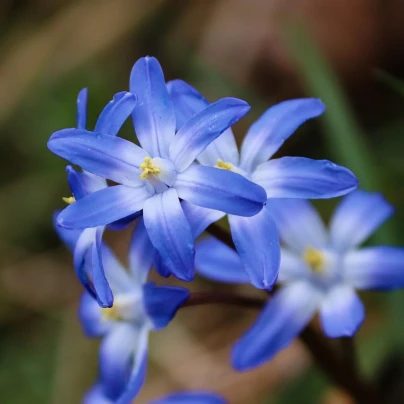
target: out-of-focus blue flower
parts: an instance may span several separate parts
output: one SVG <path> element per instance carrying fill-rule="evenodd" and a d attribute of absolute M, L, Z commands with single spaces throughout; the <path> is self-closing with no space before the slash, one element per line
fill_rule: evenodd
<path fill-rule="evenodd" d="M 185 392 L 173 394 L 160 399 L 154 400 L 148 404 L 226 404 L 227 402 L 225 399 L 214 393 L 193 391 L 191 392 Z M 98 383 L 85 395 L 83 404 L 116 404 L 116 401 L 112 400 L 105 396 L 103 389 L 102 384 Z M 120 401 L 119 404 L 130 404 L 130 401 Z"/>
<path fill-rule="evenodd" d="M 306 201 L 289 199 L 269 201 L 267 208 L 273 215 L 285 246 L 282 250 L 279 277 L 279 282 L 284 284 L 267 303 L 253 326 L 235 345 L 232 354 L 233 365 L 240 370 L 250 369 L 271 359 L 277 352 L 290 344 L 318 310 L 323 331 L 330 337 L 352 336 L 359 328 L 364 319 L 365 313 L 363 305 L 355 290 L 371 289 L 386 290 L 404 287 L 404 248 L 385 246 L 358 248 L 393 212 L 392 206 L 378 193 L 370 193 L 358 190 L 345 197 L 337 208 L 332 218 L 328 233 L 321 219 L 310 203 Z M 196 267 L 199 272 L 208 277 L 220 281 L 240 283 L 246 282 L 246 277 L 236 252 L 215 239 L 209 238 L 201 241 L 196 250 Z"/>
<path fill-rule="evenodd" d="M 101 308 L 93 297 L 87 291 L 83 295 L 80 303 L 79 317 L 86 334 L 91 337 L 102 337 L 99 362 L 100 382 L 105 402 L 124 403 L 130 403 L 139 391 L 145 379 L 147 355 L 148 337 L 150 330 L 157 330 L 165 327 L 174 316 L 177 310 L 189 296 L 188 290 L 179 287 L 159 286 L 146 282 L 154 257 L 154 248 L 150 242 L 142 219 L 139 219 L 131 241 L 129 253 L 129 271 L 124 268 L 105 244 L 101 244 L 101 253 L 104 264 L 105 274 L 114 296 L 114 305 L 110 308 Z M 72 230 L 62 229 L 70 236 L 73 242 Z"/>
<path fill-rule="evenodd" d="M 80 281 L 90 294 L 97 298 L 101 307 L 111 307 L 113 303 L 113 296 L 105 275 L 100 251 L 105 225 L 80 230 L 77 242 L 73 236 L 74 243 L 72 244 L 69 239 L 73 233 L 69 233 L 61 230 L 60 226 L 55 226 L 56 230 L 73 252 L 75 271 Z M 73 196 L 68 198 L 63 198 L 67 203 L 72 204 L 95 192 L 102 190 L 108 187 L 107 181 L 103 178 L 86 171 L 78 172 L 71 166 L 66 167 L 68 183 Z M 122 92 L 117 94 L 111 102 L 109 102 L 102 112 L 96 124 L 96 129 L 101 133 L 117 132 L 119 127 L 111 128 L 111 121 L 113 118 L 116 110 L 123 111 L 127 114 L 130 114 L 136 102 L 136 97 L 129 93 Z M 77 104 L 77 128 L 85 131 L 87 118 L 87 105 L 88 93 L 87 89 L 83 89 L 78 93 Z M 83 265 L 86 259 L 92 265 Z M 116 223 L 111 225 L 116 227 L 123 223 Z M 124 116 L 120 116 L 120 121 L 123 123 Z"/>
<path fill-rule="evenodd" d="M 357 187 L 357 180 L 351 171 L 326 160 L 315 160 L 299 157 L 286 157 L 271 159 L 286 139 L 290 137 L 298 127 L 306 121 L 322 114 L 326 108 L 319 99 L 295 99 L 278 104 L 268 109 L 250 128 L 244 140 L 239 153 L 232 131 L 229 129 L 207 147 L 205 151 L 198 156 L 198 161 L 204 166 L 212 166 L 241 175 L 262 186 L 266 191 L 268 200 L 275 198 L 330 198 L 346 194 Z M 263 209 L 260 213 L 252 217 L 239 217 L 229 214 L 229 221 L 233 240 L 252 283 L 258 288 L 270 289 L 277 279 L 280 257 L 280 248 L 278 232 L 268 209 Z M 177 117 L 177 125 L 181 126 L 189 117 L 208 106 L 209 102 L 193 88 L 181 80 L 174 80 L 167 84 Z"/>
<path fill-rule="evenodd" d="M 181 279 L 188 281 L 194 278 L 194 246 L 191 227 L 180 204 L 180 198 L 198 206 L 222 211 L 236 215 L 251 216 L 261 211 L 267 197 L 263 188 L 235 173 L 210 167 L 193 164 L 196 157 L 218 136 L 247 113 L 250 108 L 246 102 L 233 98 L 225 98 L 207 106 L 181 125 L 176 125 L 176 117 L 169 97 L 161 67 L 155 58 L 147 57 L 138 60 L 132 70 L 130 80 L 130 92 L 122 95 L 114 108 L 108 109 L 109 119 L 104 123 L 109 126 L 102 130 L 97 125 L 93 133 L 82 129 L 66 129 L 54 133 L 47 144 L 51 151 L 90 172 L 118 183 L 91 194 L 73 203 L 60 213 L 57 221 L 59 225 L 68 228 L 93 228 L 108 224 L 142 210 L 146 228 L 152 243 L 158 251 L 162 266 Z M 115 135 L 131 111 L 137 136 L 142 148 Z M 120 100 L 127 98 L 135 100 L 135 93 L 137 97 L 136 107 Z"/>
<path fill-rule="evenodd" d="M 149 404 L 226 404 L 227 402 L 224 398 L 216 394 L 208 392 L 181 392 L 153 401 Z"/>

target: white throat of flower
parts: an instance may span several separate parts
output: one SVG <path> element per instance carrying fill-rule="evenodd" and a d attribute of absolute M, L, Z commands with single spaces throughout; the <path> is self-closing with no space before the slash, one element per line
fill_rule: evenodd
<path fill-rule="evenodd" d="M 144 309 L 142 300 L 142 296 L 136 293 L 129 293 L 125 294 L 116 295 L 113 306 L 110 308 L 100 308 L 102 315 L 102 321 L 117 321 L 138 322 L 143 321 L 146 315 Z"/>

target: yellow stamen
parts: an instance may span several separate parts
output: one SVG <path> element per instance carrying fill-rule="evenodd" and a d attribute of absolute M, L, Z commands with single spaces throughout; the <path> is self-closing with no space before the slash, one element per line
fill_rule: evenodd
<path fill-rule="evenodd" d="M 218 159 L 216 164 L 215 167 L 220 169 L 227 170 L 231 171 L 233 167 L 231 163 L 223 161 L 222 159 Z"/>
<path fill-rule="evenodd" d="M 109 320 L 113 321 L 117 321 L 121 319 L 121 317 L 119 313 L 119 310 L 115 304 L 113 307 L 109 308 L 105 308 L 101 309 L 102 313 L 102 320 L 105 321 L 109 321 Z"/>
<path fill-rule="evenodd" d="M 153 166 L 152 158 L 148 156 L 144 158 L 144 162 L 140 165 L 140 170 L 141 168 L 142 172 L 139 177 L 143 180 L 147 179 L 151 174 L 159 174 L 160 172 L 160 168 L 154 165 Z"/>
<path fill-rule="evenodd" d="M 64 197 L 62 198 L 64 202 L 68 204 L 72 204 L 72 203 L 76 202 L 76 200 L 74 196 L 69 196 L 71 197 Z"/>
<path fill-rule="evenodd" d="M 323 273 L 325 269 L 325 258 L 323 253 L 309 246 L 308 246 L 305 251 L 303 255 L 303 259 L 313 272 L 319 274 Z"/>

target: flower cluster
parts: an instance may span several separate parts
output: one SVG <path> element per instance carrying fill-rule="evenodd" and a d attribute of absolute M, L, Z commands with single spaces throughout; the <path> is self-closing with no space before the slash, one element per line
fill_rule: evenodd
<path fill-rule="evenodd" d="M 388 289 L 404 286 L 404 249 L 389 247 L 356 249 L 392 212 L 391 206 L 379 195 L 355 190 L 358 184 L 353 172 L 326 160 L 313 160 L 301 157 L 272 158 L 284 142 L 306 121 L 322 114 L 326 108 L 319 99 L 297 99 L 283 102 L 268 109 L 250 128 L 239 150 L 230 127 L 249 112 L 250 106 L 241 99 L 226 98 L 210 103 L 187 83 L 177 80 L 166 83 L 160 64 L 155 58 L 145 57 L 136 61 L 130 76 L 129 91 L 118 92 L 102 111 L 93 130 L 86 129 L 87 89 L 79 93 L 77 107 L 77 127 L 57 131 L 49 138 L 48 147 L 54 153 L 80 168 L 67 167 L 67 178 L 73 196 L 64 199 L 69 205 L 54 217 L 55 229 L 73 253 L 75 273 L 85 289 L 80 304 L 79 317 L 86 335 L 102 339 L 99 355 L 99 379 L 83 400 L 88 404 L 130 404 L 138 394 L 146 377 L 148 338 L 150 332 L 165 327 L 189 298 L 190 292 L 183 287 L 159 286 L 147 280 L 152 267 L 163 277 L 173 275 L 182 281 L 192 281 L 196 271 L 216 281 L 231 283 L 249 283 L 272 294 L 276 282 L 282 284 L 269 299 L 255 324 L 234 346 L 231 360 L 237 370 L 250 369 L 268 360 L 292 341 L 319 310 L 323 330 L 329 337 L 352 336 L 364 320 L 364 308 L 354 289 Z M 103 240 L 105 229 L 119 230 L 133 224 L 134 228 L 128 254 L 128 269 L 121 264 Z M 320 218 L 306 200 L 337 197 L 348 193 L 333 216 L 328 235 Z M 223 399 L 211 393 L 190 392 L 177 394 L 152 402 L 156 404 L 170 403 L 221 404 Z M 227 214 L 235 250 L 212 236 L 194 242 L 207 228 Z M 118 136 L 123 123 L 131 116 L 139 145 Z"/>

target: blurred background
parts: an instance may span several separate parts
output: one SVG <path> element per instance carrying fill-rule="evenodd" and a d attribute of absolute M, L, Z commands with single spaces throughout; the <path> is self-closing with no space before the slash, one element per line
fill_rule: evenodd
<path fill-rule="evenodd" d="M 319 96 L 327 105 L 326 115 L 305 125 L 283 146 L 280 155 L 297 155 L 330 159 L 351 169 L 356 173 L 364 189 L 382 191 L 397 210 L 394 220 L 383 226 L 372 241 L 397 245 L 404 244 L 404 80 L 404 4 L 401 0 L 153 0 L 1 0 L 0 5 L 0 395 L 0 402 L 6 404 L 76 404 L 95 378 L 97 369 L 97 341 L 86 339 L 75 316 L 81 288 L 73 273 L 71 258 L 52 230 L 52 211 L 65 207 L 61 197 L 70 195 L 64 171 L 65 163 L 47 150 L 46 141 L 54 130 L 75 126 L 76 95 L 83 86 L 89 88 L 89 129 L 93 126 L 100 111 L 116 92 L 127 89 L 130 69 L 137 58 L 146 55 L 156 56 L 162 64 L 167 79 L 182 78 L 195 86 L 211 100 L 226 96 L 240 97 L 252 104 L 252 112 L 234 128 L 239 141 L 251 123 L 270 105 L 290 97 Z M 281 353 L 270 363 L 252 372 L 237 375 L 229 365 L 230 345 L 256 317 L 255 311 L 216 306 L 183 309 L 168 328 L 152 335 L 147 383 L 136 403 L 141 404 L 172 391 L 199 388 L 213 389 L 224 394 L 232 404 L 257 403 L 350 403 L 349 398 L 335 389 L 313 364 L 304 347 L 297 342 Z M 404 346 L 403 293 L 365 294 L 368 317 L 357 338 L 359 359 L 363 372 L 380 383 L 385 394 L 393 397 L 403 384 Z M 121 257 L 125 256 L 127 237 L 112 233 L 106 236 Z M 199 279 L 190 286 L 194 291 L 224 288 Z M 327 220 L 337 200 L 315 203 Z M 124 136 L 134 138 L 129 122 L 124 128 Z M 255 289 L 246 287 L 243 292 L 257 295 Z"/>

